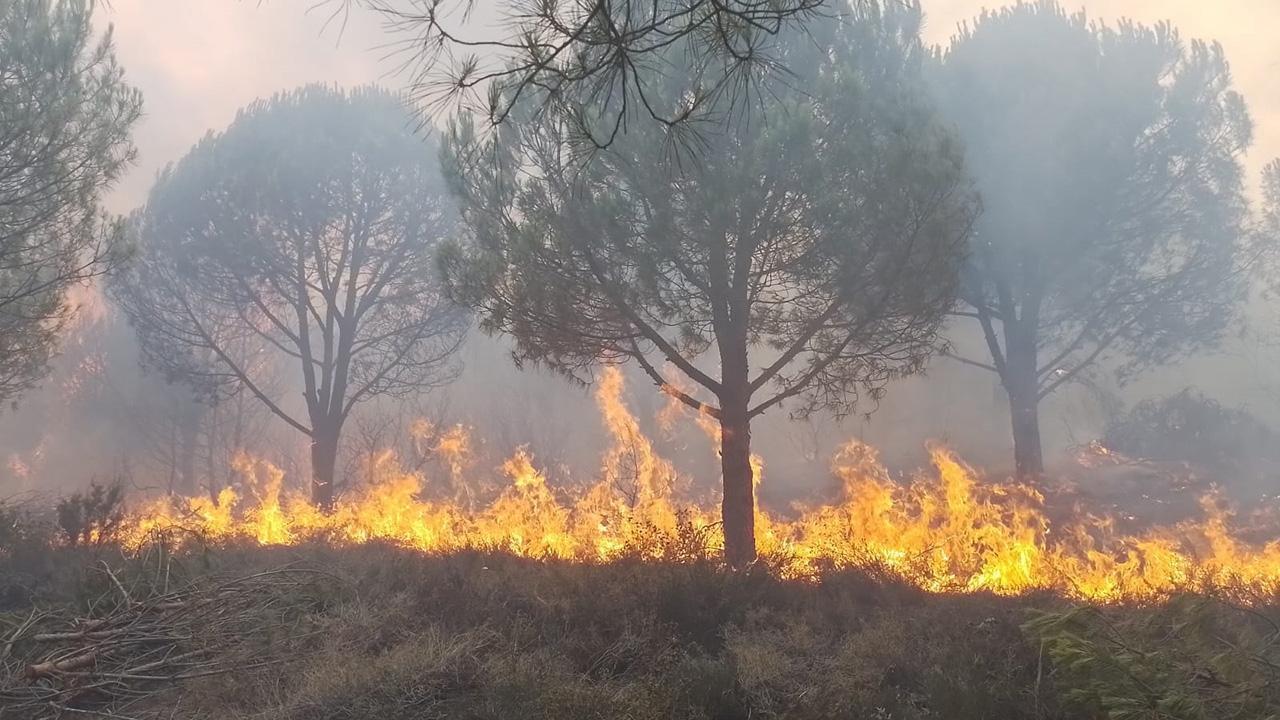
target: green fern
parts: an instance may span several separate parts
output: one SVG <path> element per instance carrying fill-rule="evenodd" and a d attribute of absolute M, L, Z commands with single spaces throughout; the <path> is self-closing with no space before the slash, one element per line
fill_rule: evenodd
<path fill-rule="evenodd" d="M 1118 720 L 1214 720 L 1241 719 L 1276 720 L 1280 715 L 1280 696 L 1276 682 L 1280 667 L 1280 624 L 1271 617 L 1220 598 L 1193 596 L 1174 599 L 1162 607 L 1128 608 L 1079 607 L 1063 611 L 1036 611 L 1022 629 L 1040 644 L 1051 667 L 1051 677 L 1064 701 L 1092 716 Z"/>

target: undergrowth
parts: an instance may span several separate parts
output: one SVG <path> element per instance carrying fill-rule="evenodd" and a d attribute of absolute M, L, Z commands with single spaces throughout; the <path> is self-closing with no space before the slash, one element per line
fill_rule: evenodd
<path fill-rule="evenodd" d="M 262 655 L 236 669 L 164 684 L 128 707 L 128 717 L 290 720 L 693 718 L 712 720 L 850 718 L 887 720 L 1152 719 L 1204 720 L 1275 717 L 1280 704 L 1275 688 L 1280 607 L 1272 598 L 1198 594 L 1142 606 L 1080 607 L 1054 596 L 934 595 L 881 573 L 833 568 L 806 582 L 782 580 L 766 566 L 735 573 L 707 560 L 648 562 L 635 558 L 599 566 L 531 560 L 482 551 L 430 556 L 379 544 L 341 548 L 320 544 L 293 547 L 195 546 L 130 555 L 110 546 L 65 546 L 33 556 L 11 537 L 0 551 L 0 578 L 22 577 L 21 590 L 0 595 L 0 640 L 36 609 L 70 608 L 90 619 L 117 583 L 132 589 L 148 582 L 200 585 L 203 578 L 247 577 L 284 568 L 315 570 L 314 578 L 294 594 L 272 596 L 273 616 L 290 618 L 286 636 L 249 646 Z M 57 713 L 17 715 L 0 708 L 0 717 L 57 717 Z"/>

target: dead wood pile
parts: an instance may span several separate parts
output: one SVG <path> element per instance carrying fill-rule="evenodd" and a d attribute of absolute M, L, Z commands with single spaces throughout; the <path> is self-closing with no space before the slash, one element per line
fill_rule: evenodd
<path fill-rule="evenodd" d="M 196 581 L 174 582 L 170 565 L 160 562 L 148 572 L 137 572 L 137 567 L 115 568 L 103 562 L 94 567 L 95 579 L 108 590 L 81 607 L 36 608 L 21 616 L 0 616 L 0 720 L 74 717 L 133 717 L 133 712 L 155 706 L 157 698 L 184 681 L 236 671 L 241 672 L 285 660 L 314 632 L 307 620 L 321 581 L 333 584 L 326 574 L 299 568 L 284 568 L 230 578 L 204 577 Z"/>

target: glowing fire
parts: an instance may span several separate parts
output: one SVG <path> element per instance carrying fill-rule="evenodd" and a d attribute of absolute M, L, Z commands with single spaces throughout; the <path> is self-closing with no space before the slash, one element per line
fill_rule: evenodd
<path fill-rule="evenodd" d="M 858 566 L 890 570 L 931 591 L 987 591 L 1009 595 L 1042 588 L 1098 600 L 1146 598 L 1189 587 L 1226 586 L 1271 592 L 1280 584 L 1280 540 L 1256 548 L 1233 535 L 1230 514 L 1207 500 L 1205 520 L 1150 530 L 1139 536 L 1119 536 L 1105 518 L 1088 517 L 1072 525 L 1051 527 L 1041 495 L 1028 486 L 979 482 L 975 473 L 946 449 L 931 448 L 934 470 L 905 485 L 892 479 L 869 446 L 852 441 L 838 452 L 831 465 L 843 488 L 837 502 L 801 510 L 790 520 L 757 508 L 756 526 L 761 554 L 788 576 L 806 577 L 825 567 Z M 678 476 L 671 464 L 659 456 L 622 399 L 622 375 L 610 369 L 599 384 L 596 396 L 613 443 L 603 457 L 600 481 L 583 491 L 571 494 L 551 488 L 526 449 L 519 449 L 502 467 L 506 488 L 486 505 L 476 507 L 462 477 L 471 448 L 464 430 L 456 427 L 440 435 L 433 448 L 449 468 L 448 499 L 434 500 L 423 475 L 402 470 L 390 450 L 372 457 L 368 484 L 344 496 L 329 515 L 319 512 L 300 495 L 284 490 L 283 472 L 266 462 L 242 455 L 238 462 L 242 490 L 224 489 L 215 502 L 207 498 L 156 501 L 137 510 L 127 522 L 126 541 L 139 545 L 158 532 L 189 531 L 214 541 L 235 539 L 285 545 L 316 538 L 339 544 L 382 540 L 433 553 L 472 548 L 497 549 L 523 556 L 597 562 L 631 555 L 680 559 L 715 552 L 718 542 L 717 503 L 677 501 Z"/>

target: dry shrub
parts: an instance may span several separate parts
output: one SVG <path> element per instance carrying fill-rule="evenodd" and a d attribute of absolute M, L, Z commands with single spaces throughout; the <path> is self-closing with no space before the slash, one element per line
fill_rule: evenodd
<path fill-rule="evenodd" d="M 709 562 L 667 563 L 633 559 L 595 566 L 474 552 L 431 557 L 384 545 L 338 548 L 319 545 L 273 548 L 234 545 L 188 550 L 172 561 L 192 576 L 245 576 L 281 567 L 320 568 L 343 581 L 308 583 L 299 593 L 272 596 L 273 613 L 297 619 L 294 636 L 268 636 L 252 647 L 280 660 L 241 672 L 183 682 L 168 703 L 130 707 L 130 717 L 268 720 L 445 718 L 465 720 L 544 718 L 559 720 L 688 718 L 707 720 L 864 718 L 889 720 L 1091 720 L 1102 716 L 1098 707 L 1062 703 L 1092 680 L 1072 674 L 1039 635 L 1021 629 L 1032 609 L 1062 613 L 1068 606 L 1052 595 L 1016 598 L 927 594 L 896 578 L 852 569 L 828 570 L 807 581 L 784 581 L 766 567 L 735 573 Z M 1212 610 L 1215 622 L 1203 626 L 1234 642 L 1268 640 L 1267 622 L 1254 618 L 1249 635 L 1240 635 L 1240 617 Z M 1265 691 L 1240 679 L 1263 677 L 1247 668 L 1252 656 L 1235 655 L 1234 675 L 1219 674 L 1250 695 Z M 1209 659 L 1207 644 L 1185 646 L 1183 671 Z M 1145 630 L 1153 641 L 1177 627 L 1172 615 Z M 1160 618 L 1166 607 L 1126 608 L 1131 618 Z M 61 549 L 58 562 L 80 563 L 84 555 Z M 1274 599 L 1257 597 L 1254 604 L 1275 608 Z M 1193 674 L 1182 673 L 1168 680 L 1185 684 Z M 116 573 L 127 585 L 128 567 Z"/>
<path fill-rule="evenodd" d="M 85 606 L 35 607 L 23 616 L 0 617 L 0 704 L 5 717 L 26 718 L 60 717 L 72 713 L 106 717 L 130 715 L 135 707 L 147 708 L 173 701 L 185 682 L 216 676 L 250 674 L 284 662 L 304 648 L 309 634 L 307 585 L 317 579 L 319 572 L 286 568 L 226 578 L 204 576 L 189 582 L 181 579 L 181 570 L 163 562 L 147 570 L 148 563 L 127 563 L 117 572 L 104 562 L 96 569 L 107 589 Z"/>
<path fill-rule="evenodd" d="M 1033 682 L 1035 654 L 1019 633 L 1020 607 L 1008 599 L 931 597 L 906 586 L 844 569 L 816 582 L 785 582 L 766 570 L 736 574 L 710 563 L 675 564 L 635 561 L 589 566 L 479 553 L 426 557 L 388 547 L 335 549 L 316 546 L 268 554 L 270 563 L 306 560 L 349 574 L 360 595 L 330 610 L 325 621 L 326 650 L 291 667 L 271 685 L 286 692 L 260 700 L 266 718 L 332 717 L 567 718 L 820 718 L 846 716 L 884 717 L 1039 718 L 1027 687 Z M 442 652 L 456 637 L 466 653 Z M 451 657 L 451 670 L 441 673 L 435 661 Z M 968 714 L 945 713 L 952 708 L 968 708 Z"/>
<path fill-rule="evenodd" d="M 480 720 L 528 717 L 567 720 L 609 719 L 656 720 L 672 717 L 662 691 L 651 678 L 640 675 L 622 680 L 594 680 L 579 673 L 550 647 L 527 652 L 512 648 L 510 652 L 494 658 L 486 668 L 486 686 L 471 698 L 462 698 L 451 717 Z"/>
<path fill-rule="evenodd" d="M 340 646 L 331 646 L 302 662 L 304 668 L 282 706 L 266 713 L 267 717 L 315 720 L 348 720 L 442 717 L 451 699 L 469 692 L 479 685 L 481 653 L 495 638 L 481 631 L 458 634 L 432 629 L 406 638 L 388 650 L 374 655 L 362 654 Z"/>
<path fill-rule="evenodd" d="M 0 501 L 0 613 L 29 607 L 50 584 L 50 579 L 60 568 L 49 551 L 54 534 L 52 519 L 28 504 L 12 501 Z"/>
<path fill-rule="evenodd" d="M 656 685 L 631 678 L 613 682 L 584 676 L 566 658 L 548 648 L 520 649 L 493 632 L 480 629 L 458 634 L 434 629 L 405 637 L 401 643 L 383 653 L 366 657 L 333 647 L 308 659 L 287 697 L 276 706 L 250 716 L 264 720 L 389 720 L 433 718 L 501 718 L 536 717 L 559 718 L 667 718 L 661 711 L 666 706 Z"/>
<path fill-rule="evenodd" d="M 844 627 L 823 623 L 821 612 L 794 616 L 763 615 L 728 634 L 727 652 L 754 717 L 774 718 L 873 717 L 914 718 L 1005 718 L 1036 717 L 1047 708 L 1033 697 L 1037 657 L 1019 633 L 1016 621 L 1020 614 L 1010 603 L 987 598 L 985 603 L 970 603 L 967 598 L 943 598 L 919 606 L 866 607 L 861 620 Z"/>
<path fill-rule="evenodd" d="M 119 478 L 105 485 L 93 480 L 87 490 L 73 493 L 59 500 L 56 506 L 57 519 L 65 540 L 70 545 L 104 544 L 112 541 L 124 518 L 124 480 Z"/>
<path fill-rule="evenodd" d="M 1211 469 L 1229 478 L 1238 475 L 1249 466 L 1247 460 L 1263 460 L 1269 464 L 1280 458 L 1276 452 L 1276 433 L 1257 417 L 1245 410 L 1229 408 L 1188 387 L 1177 394 L 1144 400 L 1133 407 L 1129 412 L 1111 419 L 1105 427 L 1102 442 L 1109 449 L 1133 457 L 1161 461 L 1184 462 Z"/>

